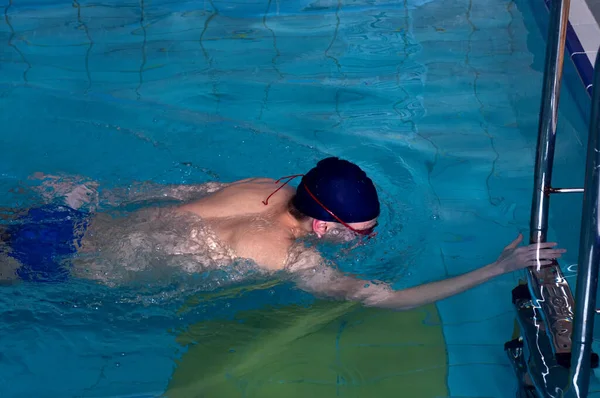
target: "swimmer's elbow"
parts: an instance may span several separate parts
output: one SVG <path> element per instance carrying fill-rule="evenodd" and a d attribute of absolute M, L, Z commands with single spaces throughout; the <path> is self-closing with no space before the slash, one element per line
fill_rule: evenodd
<path fill-rule="evenodd" d="M 406 311 L 418 308 L 427 303 L 420 302 L 410 295 L 403 291 L 395 291 L 389 290 L 382 294 L 373 295 L 363 300 L 363 304 L 368 307 L 373 307 L 385 309 L 390 309 L 398 311 Z"/>
<path fill-rule="evenodd" d="M 394 310 L 399 311 L 407 311 L 415 309 L 421 306 L 417 304 L 407 303 L 398 303 L 380 302 L 374 303 L 365 301 L 364 304 L 367 307 L 373 307 L 377 308 Z"/>

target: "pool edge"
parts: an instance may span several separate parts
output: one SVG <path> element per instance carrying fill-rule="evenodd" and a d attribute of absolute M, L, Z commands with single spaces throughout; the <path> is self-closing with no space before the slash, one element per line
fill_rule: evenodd
<path fill-rule="evenodd" d="M 588 54 L 598 50 L 595 46 L 592 46 L 589 37 L 583 34 L 578 35 L 577 31 L 571 21 L 574 14 L 573 7 L 571 7 L 566 37 L 566 47 L 570 57 L 574 64 L 578 74 L 589 96 L 591 97 L 593 82 L 593 65 Z M 596 21 L 595 18 L 586 7 L 586 11 L 588 19 Z M 543 0 L 548 12 L 550 8 L 551 0 Z M 582 0 L 573 0 L 572 4 Z M 582 43 L 586 44 L 587 52 Z M 584 25 L 575 25 L 578 26 L 586 26 Z M 598 26 L 597 22 L 594 23 Z"/>

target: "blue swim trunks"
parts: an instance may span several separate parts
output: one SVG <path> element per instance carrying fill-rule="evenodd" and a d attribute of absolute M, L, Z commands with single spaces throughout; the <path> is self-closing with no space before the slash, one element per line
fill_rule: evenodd
<path fill-rule="evenodd" d="M 10 249 L 8 254 L 20 262 L 21 266 L 17 271 L 18 276 L 23 280 L 36 281 L 49 281 L 58 282 L 68 280 L 69 270 L 65 265 L 65 260 L 77 252 L 76 245 L 80 244 L 81 239 L 89 221 L 89 213 L 72 209 L 66 206 L 52 205 L 45 206 L 29 209 L 26 214 L 20 217 L 6 229 L 7 241 Z"/>

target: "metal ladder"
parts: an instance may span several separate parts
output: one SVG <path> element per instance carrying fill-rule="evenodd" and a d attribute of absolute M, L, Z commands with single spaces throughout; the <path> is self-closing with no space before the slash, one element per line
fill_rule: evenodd
<path fill-rule="evenodd" d="M 512 293 L 520 337 L 505 344 L 505 349 L 511 361 L 519 382 L 517 398 L 573 397 L 584 398 L 588 396 L 591 369 L 598 366 L 598 355 L 591 352 L 600 259 L 600 51 L 595 62 L 591 112 L 584 188 L 552 188 L 551 182 L 557 125 L 559 98 L 570 4 L 570 0 L 551 0 L 550 18 L 543 83 L 542 99 L 539 122 L 534 184 L 534 192 L 531 212 L 530 243 L 545 242 L 547 238 L 549 201 L 551 195 L 561 193 L 583 193 L 583 205 L 575 301 L 557 261 L 548 267 L 527 269 L 527 284 L 517 286 Z"/>

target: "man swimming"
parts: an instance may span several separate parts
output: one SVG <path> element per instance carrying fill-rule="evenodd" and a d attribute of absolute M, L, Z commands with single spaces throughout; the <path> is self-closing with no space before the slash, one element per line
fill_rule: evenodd
<path fill-rule="evenodd" d="M 522 234 L 506 247 L 495 262 L 459 276 L 395 292 L 386 284 L 362 280 L 345 275 L 329 266 L 316 250 L 298 246 L 298 241 L 312 234 L 320 238 L 335 238 L 342 241 L 368 239 L 374 235 L 380 213 L 380 205 L 375 185 L 357 165 L 337 158 L 328 158 L 322 160 L 306 174 L 286 177 L 284 182 L 263 178 L 251 178 L 227 184 L 213 183 L 209 185 L 166 187 L 157 195 L 184 202 L 158 208 L 152 207 L 136 211 L 132 217 L 138 221 L 114 226 L 115 217 L 96 213 L 92 215 L 77 209 L 85 200 L 71 191 L 65 195 L 68 206 L 33 208 L 19 217 L 21 221 L 10 224 L 4 234 L 9 256 L 20 263 L 16 273 L 22 278 L 30 280 L 37 269 L 48 273 L 57 265 L 55 259 L 63 255 L 75 255 L 72 268 L 66 272 L 72 275 L 106 281 L 120 270 L 105 266 L 97 258 L 91 263 L 77 264 L 86 253 L 99 250 L 104 257 L 116 252 L 120 268 L 130 267 L 140 259 L 127 259 L 132 253 L 147 252 L 156 253 L 157 246 L 168 253 L 170 259 L 176 258 L 178 266 L 192 273 L 197 270 L 194 265 L 203 260 L 216 263 L 237 259 L 249 259 L 266 272 L 286 271 L 295 276 L 299 286 L 318 295 L 361 302 L 366 305 L 394 309 L 410 309 L 455 295 L 500 275 L 532 266 L 543 266 L 560 257 L 566 250 L 555 248 L 556 242 L 521 246 Z M 117 250 L 105 250 L 102 246 L 102 236 L 120 236 Z M 295 177 L 302 177 L 297 190 L 286 184 Z M 94 190 L 86 187 L 83 196 Z M 195 258 L 201 252 L 209 255 Z M 162 256 L 158 261 L 170 261 Z M 150 262 L 155 256 L 146 256 Z"/>

